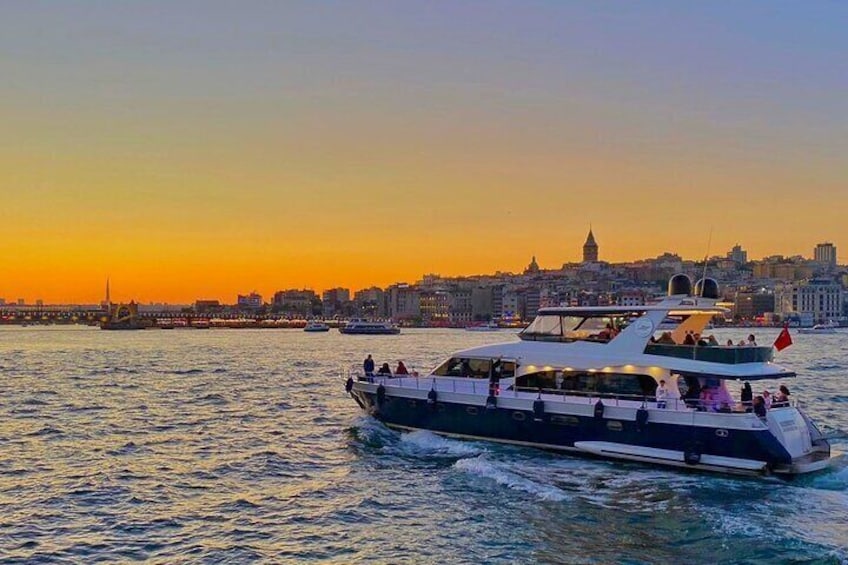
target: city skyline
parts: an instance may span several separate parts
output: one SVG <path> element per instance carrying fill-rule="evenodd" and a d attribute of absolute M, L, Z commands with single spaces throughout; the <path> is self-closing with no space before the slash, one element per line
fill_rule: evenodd
<path fill-rule="evenodd" d="M 57 301 L 46 300 L 40 297 L 28 300 L 22 295 L 11 298 L 0 293 L 0 300 L 11 307 L 19 303 L 25 305 L 126 303 L 132 301 L 142 304 L 191 305 L 198 301 L 211 300 L 225 304 L 234 303 L 243 296 L 257 294 L 268 302 L 267 298 L 284 289 L 302 289 L 316 292 L 319 296 L 325 291 L 343 289 L 355 292 L 376 287 L 381 289 L 398 284 L 414 284 L 429 276 L 444 278 L 463 278 L 490 277 L 500 275 L 516 276 L 533 269 L 544 272 L 553 273 L 567 266 L 571 269 L 596 261 L 614 266 L 659 260 L 664 260 L 667 254 L 676 255 L 684 262 L 702 263 L 705 258 L 686 257 L 669 250 L 651 257 L 643 257 L 628 261 L 607 261 L 602 254 L 603 247 L 597 244 L 591 227 L 589 233 L 580 249 L 583 255 L 583 260 L 568 261 L 554 266 L 539 265 L 535 255 L 531 256 L 530 262 L 517 269 L 495 269 L 486 273 L 419 273 L 410 277 L 393 280 L 385 284 L 366 284 L 361 286 L 341 285 L 330 286 L 321 288 L 310 285 L 293 286 L 265 284 L 260 292 L 260 285 L 254 285 L 248 289 L 235 289 L 223 296 L 202 296 L 198 295 L 183 301 L 174 301 L 125 295 L 121 293 L 112 301 L 112 280 L 108 276 L 103 283 L 100 296 L 84 301 L 61 300 Z M 835 260 L 838 247 L 831 242 L 819 242 L 810 254 L 789 255 L 785 254 L 772 254 L 758 259 L 752 258 L 746 249 L 737 243 L 725 252 L 708 255 L 709 262 L 727 259 L 756 264 L 778 256 L 788 260 L 798 258 L 815 263 L 823 259 L 837 267 L 843 264 Z M 821 256 L 822 249 L 833 250 L 825 258 Z M 587 246 L 591 246 L 595 250 L 587 255 Z"/>
<path fill-rule="evenodd" d="M 739 2 L 731 6 L 663 1 L 633 4 L 469 2 L 438 6 L 377 2 L 253 4 L 248 8 L 228 3 L 116 4 L 14 2 L 4 7 L 0 36 L 4 128 L 0 128 L 0 255 L 0 297 L 99 303 L 106 276 L 113 280 L 115 298 L 179 303 L 277 288 L 381 287 L 432 272 L 453 276 L 522 269 L 534 254 L 543 269 L 580 260 L 587 227 L 593 225 L 604 261 L 619 262 L 674 252 L 692 259 L 722 253 L 741 241 L 751 257 L 805 255 L 823 240 L 846 246 L 848 115 L 848 5 Z"/>

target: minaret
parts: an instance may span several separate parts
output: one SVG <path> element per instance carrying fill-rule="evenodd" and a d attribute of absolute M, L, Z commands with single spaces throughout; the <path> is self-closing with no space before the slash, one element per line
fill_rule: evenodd
<path fill-rule="evenodd" d="M 583 247 L 583 262 L 598 262 L 598 246 L 594 238 L 591 226 L 585 243 Z"/>
<path fill-rule="evenodd" d="M 110 292 L 110 281 L 108 275 L 107 277 L 106 284 L 106 288 L 105 299 L 103 303 L 103 305 L 107 310 L 110 309 L 111 305 Z"/>

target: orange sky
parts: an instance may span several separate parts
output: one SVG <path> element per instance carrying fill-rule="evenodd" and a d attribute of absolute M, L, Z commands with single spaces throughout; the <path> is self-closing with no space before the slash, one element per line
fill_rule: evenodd
<path fill-rule="evenodd" d="M 551 5 L 518 17 L 507 9 L 466 17 L 381 7 L 342 7 L 328 15 L 305 4 L 230 15 L 221 7 L 202 15 L 174 6 L 166 18 L 141 6 L 112 6 L 81 18 L 70 5 L 42 14 L 22 3 L 0 25 L 0 49 L 4 51 L 0 139 L 0 298 L 91 303 L 102 299 L 105 277 L 112 277 L 113 299 L 188 303 L 202 297 L 234 302 L 236 294 L 257 290 L 268 298 L 278 289 L 381 286 L 435 272 L 446 276 L 522 270 L 534 254 L 544 269 L 577 260 L 591 221 L 605 261 L 624 261 L 672 251 L 689 258 L 703 257 L 712 226 L 711 254 L 723 254 L 738 241 L 754 259 L 771 254 L 811 254 L 816 242 L 833 241 L 846 263 L 848 112 L 843 8 L 818 6 L 826 13 L 765 17 L 747 4 L 732 24 L 674 9 L 666 22 L 641 11 L 606 13 L 588 7 Z M 806 40 L 787 53 L 786 21 Z M 361 12 L 379 10 L 379 23 Z"/>

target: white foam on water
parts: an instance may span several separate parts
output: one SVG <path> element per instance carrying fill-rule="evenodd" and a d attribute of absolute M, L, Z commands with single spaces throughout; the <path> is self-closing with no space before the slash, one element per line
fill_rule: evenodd
<path fill-rule="evenodd" d="M 551 485 L 539 483 L 510 471 L 506 464 L 489 461 L 481 455 L 473 458 L 460 459 L 454 464 L 454 468 L 462 472 L 490 479 L 510 489 L 525 492 L 536 496 L 544 500 L 553 501 L 563 501 L 569 498 L 567 493 Z"/>
<path fill-rule="evenodd" d="M 404 446 L 413 450 L 430 454 L 443 455 L 453 457 L 465 457 L 477 455 L 487 452 L 484 448 L 472 442 L 449 439 L 428 431 L 421 430 L 402 434 L 400 440 Z"/>
<path fill-rule="evenodd" d="M 809 483 L 811 487 L 816 488 L 835 491 L 848 491 L 848 463 L 843 455 L 833 469 L 822 474 L 815 476 Z"/>

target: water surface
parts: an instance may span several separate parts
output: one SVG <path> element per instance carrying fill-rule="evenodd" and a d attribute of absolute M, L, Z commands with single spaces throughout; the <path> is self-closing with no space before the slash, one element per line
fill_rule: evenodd
<path fill-rule="evenodd" d="M 108 332 L 82 327 L 3 327 L 0 338 L 0 558 L 9 563 L 103 562 L 204 563 L 282 562 L 535 563 L 659 562 L 844 563 L 848 557 L 848 464 L 843 459 L 828 473 L 793 481 L 740 479 L 569 457 L 528 449 L 444 439 L 426 432 L 399 434 L 366 417 L 345 393 L 339 371 L 372 354 L 378 363 L 403 360 L 410 369 L 428 370 L 453 350 L 515 337 L 510 332 L 480 333 L 457 330 L 405 330 L 400 336 L 343 336 L 334 331 L 316 335 L 294 330 L 195 330 Z M 786 383 L 830 434 L 842 438 L 848 429 L 846 371 L 848 367 L 848 332 L 835 335 L 794 335 L 795 345 L 777 355 L 779 361 L 797 370 L 800 377 Z M 757 331 L 759 343 L 772 343 L 776 330 Z M 740 339 L 748 330 L 723 330 L 717 337 Z M 845 450 L 846 439 L 837 439 L 834 446 Z M 780 382 L 762 384 L 774 391 Z"/>

